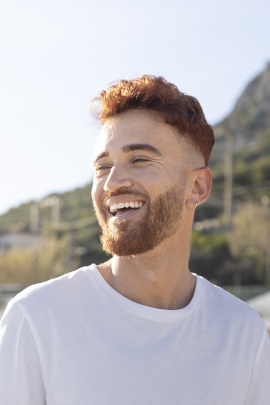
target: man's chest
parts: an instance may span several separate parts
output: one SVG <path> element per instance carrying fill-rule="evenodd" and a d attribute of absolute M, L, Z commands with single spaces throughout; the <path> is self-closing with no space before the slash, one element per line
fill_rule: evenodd
<path fill-rule="evenodd" d="M 183 336 L 169 335 L 153 336 L 152 340 L 148 337 L 138 339 L 125 333 L 121 335 L 120 330 L 118 334 L 112 333 L 113 339 L 105 333 L 90 335 L 78 335 L 74 341 L 74 334 L 71 340 L 63 339 L 59 341 L 51 354 L 51 358 L 45 366 L 45 377 L 47 396 L 47 405 L 73 405 L 77 403 L 81 405 L 138 404 L 143 405 L 150 404 L 213 405 L 243 404 L 249 379 L 248 372 L 241 363 L 241 359 L 236 357 L 234 353 L 229 354 L 228 349 L 221 344 L 208 344 L 199 340 L 183 341 Z"/>

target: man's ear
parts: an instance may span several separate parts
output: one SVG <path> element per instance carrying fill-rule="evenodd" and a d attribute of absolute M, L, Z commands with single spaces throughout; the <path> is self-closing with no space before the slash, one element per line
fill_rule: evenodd
<path fill-rule="evenodd" d="M 192 184 L 193 186 L 190 194 L 187 200 L 187 206 L 192 209 L 195 208 L 202 203 L 207 199 L 210 193 L 212 185 L 212 178 L 210 170 L 208 167 L 202 167 L 204 168 L 195 169 L 192 174 Z"/>

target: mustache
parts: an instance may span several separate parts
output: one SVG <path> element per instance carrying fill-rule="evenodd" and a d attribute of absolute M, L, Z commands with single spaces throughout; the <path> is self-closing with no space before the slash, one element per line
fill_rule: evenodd
<path fill-rule="evenodd" d="M 140 197 L 144 199 L 144 200 L 148 200 L 148 196 L 145 193 L 139 192 L 138 191 L 127 188 L 122 188 L 114 192 L 107 192 L 103 200 L 103 204 L 105 204 L 108 199 L 112 197 L 114 197 L 122 195 L 131 195 Z"/>

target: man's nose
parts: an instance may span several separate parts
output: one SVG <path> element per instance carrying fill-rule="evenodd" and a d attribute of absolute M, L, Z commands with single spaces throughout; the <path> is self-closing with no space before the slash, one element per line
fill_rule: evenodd
<path fill-rule="evenodd" d="M 132 187 L 133 183 L 133 181 L 130 175 L 126 169 L 121 165 L 117 165 L 113 166 L 107 179 L 104 185 L 104 189 L 105 191 L 114 192 L 119 189 L 122 188 L 128 188 Z"/>

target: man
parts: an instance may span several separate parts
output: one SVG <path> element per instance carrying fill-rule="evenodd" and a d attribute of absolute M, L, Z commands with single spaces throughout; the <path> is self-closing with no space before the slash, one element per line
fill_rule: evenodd
<path fill-rule="evenodd" d="M 101 106 L 99 117 L 102 124 L 96 147 L 92 196 L 98 220 L 102 229 L 102 247 L 114 257 L 105 263 L 86 267 L 53 280 L 26 289 L 11 302 L 2 320 L 1 332 L 0 397 L 4 405 L 61 405 L 155 404 L 208 405 L 266 405 L 270 403 L 270 348 L 268 335 L 261 319 L 251 308 L 226 292 L 188 270 L 191 231 L 195 208 L 206 200 L 211 188 L 211 175 L 207 165 L 214 142 L 213 130 L 207 123 L 197 100 L 179 92 L 177 88 L 163 79 L 150 76 L 143 76 L 133 81 L 121 81 L 101 93 L 99 99 Z"/>

